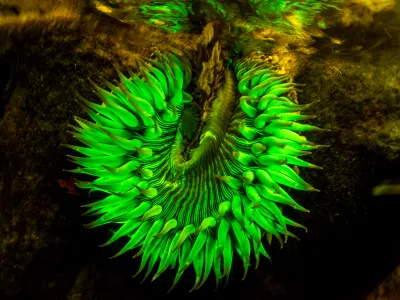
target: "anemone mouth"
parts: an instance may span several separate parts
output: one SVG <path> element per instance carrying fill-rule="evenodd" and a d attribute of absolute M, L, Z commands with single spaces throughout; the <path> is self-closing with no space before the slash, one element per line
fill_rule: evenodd
<path fill-rule="evenodd" d="M 201 133 L 199 144 L 187 153 L 186 141 L 198 119 L 186 109 L 193 99 L 185 90 L 192 79 L 190 62 L 184 57 L 170 53 L 157 55 L 159 60 L 148 61 L 141 69 L 143 78 L 130 72 L 130 79 L 117 70 L 121 83 L 117 86 L 106 81 L 111 93 L 92 83 L 102 102 L 100 106 L 81 97 L 81 104 L 93 122 L 75 117 L 79 126 L 72 126 L 74 135 L 84 146 L 66 145 L 85 156 L 69 156 L 79 167 L 71 172 L 91 175 L 97 178 L 92 181 L 77 181 L 77 187 L 103 192 L 109 196 L 83 207 L 90 207 L 86 214 L 99 216 L 97 220 L 85 225 L 90 228 L 111 223 L 122 225 L 103 246 L 108 245 L 124 235 L 130 240 L 113 258 L 133 249 L 140 248 L 135 256 L 143 256 L 137 276 L 147 265 L 146 279 L 158 263 L 153 280 L 170 267 L 178 270 L 171 289 L 179 282 L 184 270 L 193 265 L 197 277 L 192 290 L 200 288 L 206 281 L 213 268 L 217 284 L 223 276 L 228 282 L 234 251 L 243 260 L 245 278 L 253 252 L 256 269 L 261 255 L 269 258 L 262 242 L 264 232 L 270 244 L 273 236 L 283 245 L 288 236 L 298 238 L 286 228 L 290 226 L 306 228 L 282 215 L 282 208 L 287 205 L 301 211 L 308 211 L 293 200 L 281 186 L 307 191 L 318 191 L 296 174 L 288 165 L 321 168 L 298 158 L 319 147 L 296 133 L 311 130 L 320 130 L 316 127 L 295 122 L 313 117 L 299 114 L 310 105 L 297 105 L 284 95 L 301 85 L 287 82 L 288 76 L 279 75 L 262 61 L 243 59 L 236 62 L 233 70 L 227 69 L 224 84 L 212 105 L 212 110 Z"/>

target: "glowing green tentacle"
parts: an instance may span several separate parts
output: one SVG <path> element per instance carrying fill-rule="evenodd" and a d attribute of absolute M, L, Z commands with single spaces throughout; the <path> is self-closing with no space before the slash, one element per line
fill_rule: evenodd
<path fill-rule="evenodd" d="M 200 288 L 206 281 L 213 268 L 217 284 L 223 276 L 229 279 L 234 253 L 243 261 L 245 278 L 253 251 L 257 268 L 260 254 L 269 258 L 261 240 L 264 231 L 270 244 L 273 236 L 283 245 L 282 235 L 297 238 L 287 227 L 305 227 L 285 217 L 281 208 L 288 206 L 305 212 L 309 212 L 294 201 L 280 185 L 304 191 L 317 191 L 288 166 L 290 164 L 313 168 L 319 167 L 298 158 L 319 147 L 295 132 L 319 130 L 314 126 L 297 123 L 310 117 L 298 114 L 309 106 L 292 103 L 290 99 L 280 95 L 295 89 L 298 85 L 286 82 L 287 76 L 279 76 L 262 61 L 241 60 L 235 66 L 237 83 L 230 70 L 226 71 L 225 82 L 213 104 L 212 109 L 201 135 L 198 147 L 190 151 L 188 157 L 184 157 L 184 141 L 182 113 L 192 98 L 184 91 L 191 79 L 191 67 L 186 59 L 174 54 L 157 54 L 159 61 L 145 60 L 149 64 L 141 68 L 144 80 L 130 72 L 130 79 L 117 71 L 122 83 L 118 86 L 107 83 L 111 93 L 94 84 L 103 104 L 99 105 L 81 98 L 82 106 L 95 123 L 76 118 L 78 126 L 72 126 L 74 136 L 86 146 L 66 145 L 85 156 L 68 156 L 72 161 L 81 166 L 72 172 L 95 176 L 93 182 L 77 181 L 77 186 L 108 194 L 103 200 L 85 205 L 90 215 L 99 215 L 98 219 L 86 225 L 90 228 L 110 223 L 117 223 L 122 225 L 102 246 L 108 245 L 124 235 L 131 239 L 113 258 L 140 246 L 135 256 L 143 256 L 137 276 L 147 266 L 146 279 L 159 260 L 158 270 L 153 276 L 153 280 L 170 267 L 177 270 L 171 289 L 176 285 L 187 268 L 193 265 L 196 277 L 192 290 Z M 239 103 L 235 102 L 236 85 L 241 96 Z"/>

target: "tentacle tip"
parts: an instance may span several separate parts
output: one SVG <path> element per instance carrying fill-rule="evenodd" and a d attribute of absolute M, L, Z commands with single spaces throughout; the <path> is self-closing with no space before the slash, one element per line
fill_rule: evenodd
<path fill-rule="evenodd" d="M 240 280 L 243 281 L 244 281 L 247 276 L 247 270 L 245 270 L 244 273 L 244 275 L 242 279 Z"/>
<path fill-rule="evenodd" d="M 204 278 L 201 283 L 200 283 L 196 289 L 196 290 L 200 289 L 204 284 L 205 282 Z"/>
<path fill-rule="evenodd" d="M 197 289 L 197 287 L 198 283 L 195 283 L 195 284 L 189 292 L 190 293 L 195 290 Z"/>
<path fill-rule="evenodd" d="M 287 159 L 286 158 L 282 160 L 278 160 L 277 163 L 279 165 L 283 165 L 287 164 Z"/>
<path fill-rule="evenodd" d="M 168 295 L 174 288 L 175 286 L 175 282 L 172 287 L 171 285 L 171 287 L 167 292 Z"/>
<path fill-rule="evenodd" d="M 145 282 L 146 278 L 147 277 L 143 278 L 143 280 L 139 283 L 142 284 Z"/>

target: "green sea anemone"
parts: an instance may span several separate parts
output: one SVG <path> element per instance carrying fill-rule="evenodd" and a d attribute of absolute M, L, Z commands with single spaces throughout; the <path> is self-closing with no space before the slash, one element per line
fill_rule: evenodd
<path fill-rule="evenodd" d="M 190 62 L 186 58 L 172 53 L 157 54 L 159 60 L 148 60 L 140 69 L 141 76 L 130 72 L 130 79 L 117 70 L 121 82 L 118 86 L 105 82 L 110 92 L 92 83 L 103 104 L 97 104 L 80 97 L 81 103 L 93 122 L 75 117 L 79 126 L 72 126 L 74 135 L 83 145 L 66 145 L 84 156 L 68 156 L 72 161 L 81 166 L 71 172 L 94 176 L 94 181 L 77 181 L 77 187 L 101 192 L 106 198 L 84 206 L 90 209 L 85 213 L 99 218 L 85 226 L 90 228 L 111 223 L 121 224 L 103 247 L 122 237 L 129 237 L 128 242 L 114 257 L 137 248 L 134 257 L 143 256 L 138 274 L 147 266 L 146 279 L 158 262 L 153 280 L 170 267 L 177 271 L 171 289 L 177 284 L 185 270 L 193 264 L 196 276 L 192 290 L 200 288 L 214 270 L 217 286 L 223 277 L 229 279 L 234 253 L 243 261 L 245 279 L 253 254 L 255 269 L 259 264 L 260 254 L 270 259 L 262 242 L 264 235 L 269 244 L 274 236 L 282 246 L 288 237 L 297 237 L 287 229 L 291 226 L 306 228 L 281 214 L 283 207 L 289 206 L 300 211 L 309 212 L 291 198 L 282 186 L 305 191 L 317 191 L 300 177 L 289 165 L 313 168 L 321 168 L 299 158 L 319 147 L 297 133 L 319 128 L 297 122 L 313 117 L 298 113 L 310 106 L 294 104 L 285 94 L 298 89 L 298 84 L 290 83 L 288 75 L 279 75 L 262 60 L 240 59 L 234 66 L 226 70 L 224 83 L 212 105 L 212 110 L 203 126 L 191 104 L 193 99 L 185 90 L 191 81 L 192 74 Z M 187 148 L 188 140 L 195 136 L 196 126 L 202 129 L 197 148 Z"/>

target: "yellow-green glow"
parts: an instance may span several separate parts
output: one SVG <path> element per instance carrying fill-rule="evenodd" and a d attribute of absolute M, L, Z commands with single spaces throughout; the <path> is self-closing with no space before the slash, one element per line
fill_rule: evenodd
<path fill-rule="evenodd" d="M 326 9 L 338 9 L 339 6 L 344 0 L 302 0 L 298 1 L 290 0 L 249 0 L 258 17 L 258 19 L 256 27 L 263 27 L 267 25 L 272 27 L 280 31 L 296 32 L 300 28 L 294 28 L 300 26 L 302 27 L 311 25 L 315 20 L 316 16 Z M 294 16 L 295 20 L 289 21 L 287 16 Z M 298 25 L 294 26 L 293 21 Z"/>
<path fill-rule="evenodd" d="M 164 3 L 162 4 L 155 2 L 150 5 L 144 5 L 140 6 L 140 11 L 139 16 L 149 19 L 145 22 L 150 25 L 154 25 L 164 29 L 171 32 L 175 32 L 184 31 L 187 26 L 189 22 L 189 14 L 193 14 L 191 4 L 183 2 L 169 3 Z"/>
<path fill-rule="evenodd" d="M 319 14 L 328 9 L 337 9 L 344 0 L 302 0 L 298 1 L 292 0 L 244 0 L 242 5 L 247 8 L 247 12 L 241 10 L 238 14 L 238 7 L 243 8 L 233 1 L 209 0 L 202 0 L 202 5 L 197 5 L 197 9 L 205 9 L 210 16 L 208 21 L 212 21 L 215 18 L 230 24 L 235 24 L 235 20 L 245 18 L 247 31 L 251 31 L 256 28 L 261 28 L 272 27 L 276 30 L 282 32 L 295 34 L 300 33 L 301 28 L 312 25 Z M 172 32 L 181 32 L 190 30 L 191 18 L 197 18 L 196 14 L 200 12 L 195 10 L 192 1 L 181 0 L 170 2 L 154 2 L 139 7 L 139 11 L 133 14 L 131 18 L 144 20 L 147 24 L 156 26 L 165 30 Z M 321 24 L 326 25 L 320 22 L 318 24 L 322 29 Z"/>
<path fill-rule="evenodd" d="M 170 267 L 177 271 L 171 288 L 177 284 L 186 269 L 193 266 L 196 274 L 192 290 L 200 288 L 213 272 L 217 285 L 223 277 L 228 282 L 234 256 L 242 260 L 245 278 L 249 266 L 259 267 L 260 254 L 270 259 L 264 245 L 275 237 L 281 246 L 290 237 L 296 237 L 288 227 L 305 227 L 283 216 L 282 209 L 288 207 L 302 211 L 308 211 L 291 198 L 282 186 L 305 191 L 317 191 L 300 177 L 289 165 L 320 168 L 299 158 L 319 147 L 297 133 L 319 128 L 297 122 L 313 117 L 298 114 L 309 106 L 295 104 L 285 95 L 300 86 L 289 82 L 287 76 L 278 75 L 261 61 L 243 59 L 235 63 L 234 70 L 226 70 L 224 84 L 212 106 L 212 110 L 201 134 L 199 146 L 191 151 L 187 159 L 183 156 L 184 148 L 183 127 L 195 118 L 180 118 L 193 98 L 184 91 L 192 78 L 190 62 L 185 58 L 170 54 L 157 53 L 158 61 L 150 61 L 141 68 L 142 78 L 132 72 L 129 78 L 118 72 L 121 82 L 118 86 L 107 83 L 110 92 L 94 84 L 101 105 L 81 98 L 82 105 L 92 121 L 75 118 L 79 126 L 72 126 L 74 136 L 81 142 L 80 146 L 67 145 L 84 156 L 68 156 L 80 167 L 70 172 L 92 175 L 93 181 L 77 181 L 78 187 L 104 193 L 104 199 L 84 206 L 89 208 L 87 214 L 99 217 L 85 226 L 90 228 L 115 222 L 121 226 L 103 246 L 108 245 L 123 236 L 128 237 L 127 243 L 114 257 L 135 249 L 135 257 L 141 256 L 141 265 L 136 275 L 146 268 L 145 279 L 151 274 L 154 280 Z M 236 103 L 236 92 L 242 96 Z"/>

